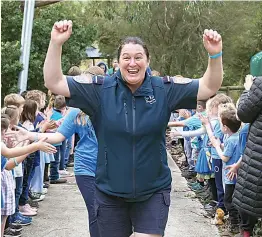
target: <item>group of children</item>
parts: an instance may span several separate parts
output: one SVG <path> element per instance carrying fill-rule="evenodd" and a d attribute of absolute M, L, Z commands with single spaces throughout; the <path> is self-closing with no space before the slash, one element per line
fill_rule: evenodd
<path fill-rule="evenodd" d="M 239 214 L 232 201 L 236 182 L 236 172 L 232 167 L 240 160 L 245 148 L 249 124 L 244 124 L 238 119 L 236 106 L 232 103 L 232 99 L 228 96 L 222 93 L 216 95 L 207 101 L 198 101 L 195 114 L 192 114 L 192 111 L 180 110 L 177 121 L 173 122 L 169 122 L 169 127 L 179 127 L 184 127 L 183 131 L 179 131 L 175 128 L 171 129 L 171 139 L 180 136 L 184 137 L 184 149 L 188 164 L 186 168 L 190 173 L 190 178 L 196 177 L 196 181 L 188 181 L 189 187 L 195 191 L 201 191 L 207 186 L 212 194 L 212 199 L 216 202 L 211 202 L 207 207 L 213 209 L 220 218 L 215 217 L 215 224 L 224 224 L 223 219 L 225 215 L 229 214 L 229 221 L 228 230 L 232 233 L 239 233 L 241 224 L 241 219 Z"/>
<path fill-rule="evenodd" d="M 31 224 L 33 216 L 37 215 L 38 201 L 42 201 L 45 197 L 49 184 L 64 183 L 68 180 L 61 178 L 70 175 L 66 170 L 67 163 L 72 145 L 71 143 L 72 139 L 58 144 L 52 145 L 46 142 L 46 137 L 39 139 L 35 138 L 33 142 L 28 140 L 20 141 L 11 137 L 8 137 L 8 133 L 21 127 L 29 131 L 33 131 L 38 133 L 53 132 L 58 128 L 68 111 L 66 106 L 65 97 L 59 96 L 51 95 L 50 104 L 46 107 L 46 94 L 38 90 L 31 90 L 21 95 L 17 94 L 9 94 L 4 99 L 4 107 L 1 112 L 1 133 L 2 137 L 1 154 L 1 216 L 2 236 L 21 236 L 22 226 Z M 50 176 L 48 170 L 50 165 Z"/>

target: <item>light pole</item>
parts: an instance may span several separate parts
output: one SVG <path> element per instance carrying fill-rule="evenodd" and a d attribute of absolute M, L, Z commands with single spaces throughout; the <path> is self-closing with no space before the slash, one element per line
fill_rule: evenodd
<path fill-rule="evenodd" d="M 33 26 L 34 12 L 35 4 L 35 0 L 25 0 L 24 7 L 24 11 L 23 22 L 21 40 L 21 52 L 20 61 L 23 66 L 23 68 L 19 75 L 18 83 L 19 93 L 21 93 L 27 89 L 28 70 L 29 66 L 30 49 L 31 43 L 32 30 Z"/>

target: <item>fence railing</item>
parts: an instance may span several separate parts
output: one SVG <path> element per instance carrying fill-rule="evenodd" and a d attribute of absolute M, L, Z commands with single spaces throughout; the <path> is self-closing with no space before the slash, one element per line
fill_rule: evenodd
<path fill-rule="evenodd" d="M 221 87 L 219 90 L 219 91 L 224 92 L 226 92 L 227 95 L 229 95 L 230 91 L 243 91 L 245 89 L 244 86 L 223 86 L 225 87 Z"/>

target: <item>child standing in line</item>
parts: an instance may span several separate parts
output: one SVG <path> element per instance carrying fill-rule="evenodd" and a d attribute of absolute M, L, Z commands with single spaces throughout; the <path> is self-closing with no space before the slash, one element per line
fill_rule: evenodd
<path fill-rule="evenodd" d="M 225 167 L 226 167 L 235 163 L 239 160 L 240 156 L 239 145 L 238 147 L 239 141 L 239 136 L 238 131 L 241 125 L 241 121 L 237 120 L 236 114 L 236 110 L 234 108 L 233 110 L 229 108 L 230 109 L 226 109 L 219 114 L 220 119 L 220 124 L 222 132 L 227 135 L 227 139 L 225 141 L 224 145 L 224 149 L 221 148 L 221 144 L 220 140 L 216 139 L 212 139 L 212 143 L 216 150 L 219 156 L 223 162 Z M 225 191 L 224 200 L 225 206 L 229 214 L 229 223 L 230 221 L 229 230 L 232 233 L 239 233 L 239 215 L 237 210 L 232 202 L 233 193 L 235 188 L 236 180 L 235 178 L 231 180 L 227 177 L 228 171 L 227 169 L 224 169 L 224 173 Z"/>

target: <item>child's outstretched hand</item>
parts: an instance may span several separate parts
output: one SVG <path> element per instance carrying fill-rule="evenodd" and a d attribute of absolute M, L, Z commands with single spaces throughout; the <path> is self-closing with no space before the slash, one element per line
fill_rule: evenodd
<path fill-rule="evenodd" d="M 228 180 L 233 180 L 236 176 L 237 178 L 237 175 L 238 167 L 236 163 L 235 163 L 231 165 L 229 165 L 226 167 L 225 168 L 225 169 L 230 171 L 228 172 L 227 177 L 230 179 Z"/>
<path fill-rule="evenodd" d="M 9 138 L 17 142 L 21 142 L 27 140 L 29 137 L 29 132 L 25 129 L 21 127 L 17 126 L 14 126 L 15 129 L 17 129 L 13 131 L 13 130 L 6 132 L 5 135 L 6 138 Z"/>
<path fill-rule="evenodd" d="M 181 133 L 176 130 L 171 130 L 170 134 L 170 138 L 173 139 L 179 136 L 181 136 Z"/>
<path fill-rule="evenodd" d="M 57 152 L 56 147 L 55 147 L 52 145 L 44 141 L 48 140 L 46 139 L 48 138 L 43 138 L 39 140 L 36 144 L 38 145 L 38 149 L 42 151 L 47 153 L 52 154 Z"/>

